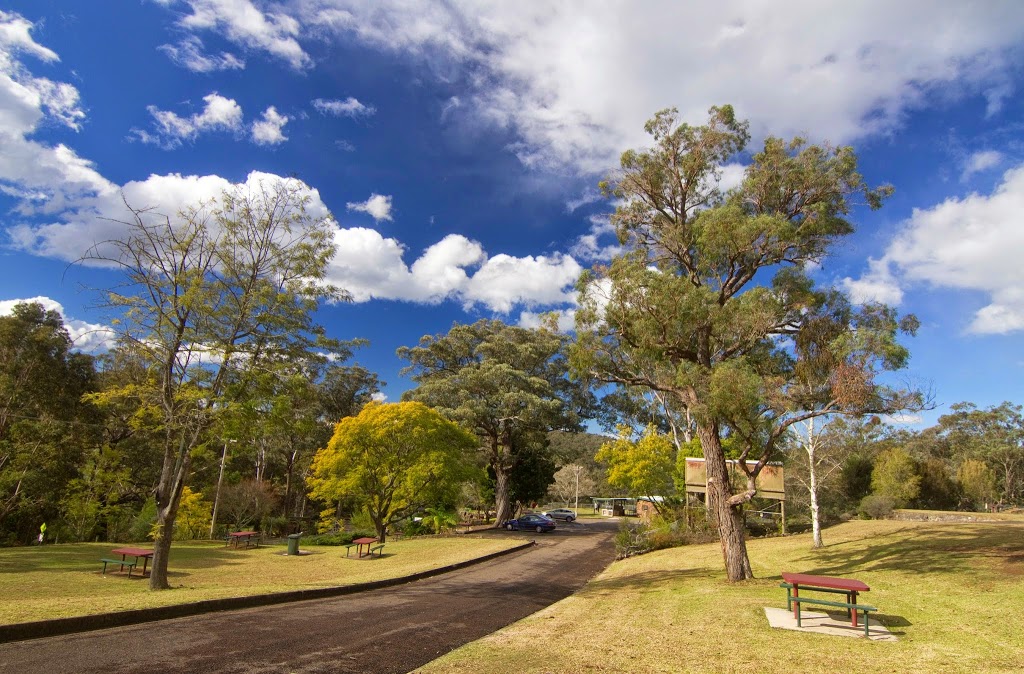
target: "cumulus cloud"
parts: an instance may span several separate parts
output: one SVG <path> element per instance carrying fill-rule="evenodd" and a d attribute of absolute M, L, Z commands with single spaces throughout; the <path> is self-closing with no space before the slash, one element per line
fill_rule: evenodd
<path fill-rule="evenodd" d="M 138 209 L 151 209 L 155 214 L 170 216 L 189 206 L 219 198 L 223 192 L 237 186 L 220 176 L 210 175 L 205 176 L 170 174 L 166 175 L 152 175 L 144 180 L 130 181 L 122 186 L 92 197 L 77 199 L 74 209 L 67 211 L 53 221 L 40 224 L 14 224 L 8 230 L 10 244 L 15 248 L 40 256 L 72 261 L 77 260 L 94 244 L 123 237 L 125 230 L 123 222 L 128 216 L 124 202 Z M 257 190 L 269 182 L 285 180 L 303 192 L 308 199 L 307 212 L 314 218 L 325 218 L 329 213 L 316 190 L 295 179 L 254 171 L 249 174 L 244 182 L 236 185 L 244 190 Z"/>
<path fill-rule="evenodd" d="M 684 120 L 700 121 L 709 105 L 732 102 L 740 114 L 762 126 L 754 131 L 790 135 L 810 132 L 816 137 L 845 142 L 898 127 L 908 110 L 926 105 L 933 95 L 983 95 L 995 115 L 1005 95 L 1006 55 L 1024 41 L 1024 13 L 1006 8 L 981 11 L 969 5 L 956 5 L 935 13 L 920 3 L 859 2 L 840 6 L 804 0 L 781 14 L 772 4 L 723 2 L 684 7 L 677 2 L 516 4 L 458 1 L 410 8 L 405 0 L 381 0 L 370 4 L 353 0 L 306 0 L 296 16 L 306 23 L 383 50 L 404 52 L 431 65 L 445 80 L 459 70 L 471 72 L 458 99 L 462 114 L 469 110 L 482 122 L 513 131 L 522 141 L 511 147 L 525 163 L 605 170 L 622 149 L 647 143 L 642 123 L 656 110 L 678 102 Z M 681 25 L 692 39 L 679 39 Z"/>
<path fill-rule="evenodd" d="M 62 304 L 50 298 L 43 296 L 36 297 L 22 299 L 0 300 L 0 316 L 11 315 L 16 305 L 34 303 L 41 305 L 46 311 L 55 311 L 60 314 L 67 329 L 75 349 L 83 352 L 94 353 L 106 350 L 112 345 L 116 337 L 111 327 L 71 318 L 67 315 Z"/>
<path fill-rule="evenodd" d="M 154 144 L 167 149 L 178 147 L 185 141 L 193 141 L 200 133 L 215 131 L 231 131 L 236 132 L 241 129 L 243 118 L 242 107 L 233 99 L 229 99 L 214 92 L 202 97 L 205 104 L 203 111 L 184 118 L 171 111 L 162 110 L 154 106 L 148 106 L 148 110 L 154 119 L 155 132 L 151 133 L 137 129 L 132 130 L 133 137 L 145 143 Z"/>
<path fill-rule="evenodd" d="M 261 145 L 276 145 L 284 142 L 288 139 L 283 132 L 283 128 L 290 120 L 290 116 L 279 114 L 274 106 L 270 106 L 263 112 L 262 119 L 253 123 L 251 129 L 251 135 L 254 142 Z"/>
<path fill-rule="evenodd" d="M 573 287 L 583 269 L 571 256 L 565 255 L 515 257 L 503 254 L 490 257 L 471 278 L 463 296 L 463 304 L 468 308 L 479 303 L 499 312 L 507 313 L 516 305 L 554 305 L 572 302 L 574 295 Z"/>
<path fill-rule="evenodd" d="M 19 16 L 0 12 L 0 157 L 0 191 L 19 200 L 17 211 L 30 220 L 10 223 L 6 230 L 9 245 L 18 251 L 63 260 L 78 260 L 91 246 L 123 238 L 128 214 L 123 203 L 169 217 L 187 206 L 212 200 L 236 185 L 218 175 L 154 175 L 119 186 L 103 178 L 90 163 L 62 144 L 52 147 L 26 139 L 44 121 L 61 122 L 73 128 L 84 115 L 76 106 L 77 93 L 72 87 L 32 77 L 18 58 L 25 53 L 52 62 L 58 55 L 30 39 L 31 24 Z M 329 280 L 350 291 L 357 302 L 377 298 L 434 303 L 451 299 L 468 307 L 482 306 L 506 314 L 519 304 L 531 309 L 556 308 L 571 300 L 572 289 L 581 267 L 570 255 L 531 256 L 487 255 L 480 244 L 458 235 L 449 235 L 426 249 L 409 266 L 404 245 L 367 227 L 335 230 L 336 254 L 330 264 Z M 180 141 L 210 130 L 239 130 L 243 123 L 241 107 L 234 101 L 213 93 L 204 98 L 205 108 L 189 117 L 155 108 L 156 133 Z M 290 180 L 309 197 L 307 212 L 316 219 L 330 215 L 316 190 L 296 180 L 253 171 L 239 187 L 252 190 L 271 180 Z M 252 128 L 254 140 L 271 143 L 285 140 L 282 129 L 289 119 L 271 107 Z M 391 219 L 391 196 L 373 194 L 364 202 L 347 204 L 349 209 L 368 213 L 377 221 Z M 105 335 L 106 327 L 67 319 L 77 341 L 92 344 L 93 335 Z M 45 305 L 55 309 L 58 305 L 46 299 Z"/>
<path fill-rule="evenodd" d="M 460 302 L 467 309 L 481 305 L 495 312 L 509 313 L 514 306 L 559 306 L 571 301 L 573 285 L 582 268 L 569 256 L 516 257 L 499 255 L 489 258 L 480 244 L 460 235 L 450 235 L 426 249 L 410 266 L 404 260 L 406 249 L 400 242 L 367 228 L 338 229 L 335 235 L 336 253 L 330 264 L 329 280 L 349 291 L 357 302 L 386 299 L 433 303 L 449 300 Z"/>
<path fill-rule="evenodd" d="M 236 69 L 244 69 L 245 62 L 232 54 L 223 51 L 218 55 L 211 55 L 204 52 L 203 44 L 200 38 L 190 34 L 175 45 L 166 44 L 156 47 L 161 51 L 165 53 L 174 63 L 193 72 L 204 73 Z"/>
<path fill-rule="evenodd" d="M 185 0 L 193 12 L 180 19 L 179 25 L 188 30 L 215 30 L 221 33 L 229 40 L 248 49 L 265 52 L 286 62 L 294 69 L 301 70 L 310 66 L 312 61 L 299 44 L 300 24 L 295 18 L 281 11 L 273 13 L 260 11 L 250 0 Z"/>
<path fill-rule="evenodd" d="M 392 220 L 391 212 L 392 208 L 392 196 L 373 193 L 365 202 L 350 202 L 346 204 L 347 209 L 351 211 L 365 212 L 373 217 L 376 222 Z"/>
<path fill-rule="evenodd" d="M 349 97 L 345 100 L 332 100 L 317 98 L 312 103 L 315 108 L 323 114 L 327 114 L 335 116 L 344 116 L 355 118 L 370 116 L 376 114 L 376 108 L 372 106 L 368 106 L 353 97 Z"/>
<path fill-rule="evenodd" d="M 1020 227 L 1020 213 L 1024 211 L 1024 165 L 1006 171 L 1000 184 L 988 195 L 974 193 L 962 198 L 952 197 L 930 208 L 915 209 L 881 259 L 871 261 L 868 272 L 858 281 L 844 279 L 843 284 L 856 295 L 857 289 L 877 287 L 894 292 L 890 299 L 899 299 L 901 291 L 891 289 L 895 278 L 901 285 L 920 283 L 933 287 L 982 293 L 988 296 L 990 302 L 976 312 L 968 330 L 980 334 L 1003 334 L 1024 330 L 1024 266 L 1020 261 L 1020 251 L 1024 250 L 1024 227 Z"/>
<path fill-rule="evenodd" d="M 72 85 L 33 76 L 23 63 L 22 56 L 50 63 L 59 61 L 58 54 L 35 42 L 31 34 L 34 25 L 17 14 L 0 10 L 0 190 L 21 200 L 15 210 L 23 215 L 56 212 L 80 197 L 106 193 L 116 188 L 97 172 L 91 162 L 78 156 L 72 149 L 63 144 L 51 146 L 30 139 L 41 124 L 59 124 L 77 131 L 86 114 L 79 104 L 79 92 Z"/>

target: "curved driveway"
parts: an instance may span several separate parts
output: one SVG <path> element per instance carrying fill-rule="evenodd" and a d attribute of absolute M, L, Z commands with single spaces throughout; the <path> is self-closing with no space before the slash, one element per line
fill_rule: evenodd
<path fill-rule="evenodd" d="M 87 672 L 121 673 L 136 672 L 407 672 L 457 647 L 495 631 L 573 593 L 613 560 L 613 521 L 591 521 L 584 524 L 561 525 L 552 534 L 485 532 L 489 535 L 538 540 L 532 548 L 448 574 L 400 586 L 333 598 L 203 615 L 105 630 L 0 645 L 0 672 L 36 673 Z"/>

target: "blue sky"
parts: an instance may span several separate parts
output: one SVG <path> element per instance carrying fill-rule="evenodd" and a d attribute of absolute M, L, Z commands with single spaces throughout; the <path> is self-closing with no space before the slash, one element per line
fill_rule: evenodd
<path fill-rule="evenodd" d="M 131 0 L 82 4 L 74 0 L 5 0 L 0 18 L 0 312 L 33 297 L 61 311 L 82 349 L 92 350 L 107 318 L 91 308 L 96 295 L 82 289 L 114 284 L 111 272 L 70 264 L 93 242 L 116 235 L 122 197 L 169 212 L 235 184 L 292 175 L 309 187 L 316 209 L 333 212 L 338 224 L 331 279 L 354 293 L 355 303 L 323 307 L 319 318 L 333 337 L 371 340 L 356 358 L 388 382 L 384 392 L 393 401 L 412 384 L 400 376 L 396 348 L 484 316 L 530 326 L 541 311 L 560 311 L 570 325 L 578 272 L 614 253 L 615 242 L 595 186 L 623 150 L 647 143 L 642 124 L 658 109 L 676 105 L 684 119 L 699 124 L 712 104 L 731 103 L 751 124 L 755 147 L 768 133 L 854 145 L 869 183 L 893 183 L 897 193 L 880 212 L 855 211 L 856 232 L 815 272 L 817 283 L 846 288 L 856 300 L 881 299 L 921 318 L 908 376 L 933 388 L 938 407 L 919 421 L 929 424 L 951 404 L 965 399 L 984 406 L 1022 399 L 1024 366 L 1024 5 L 1013 0 L 972 3 L 892 2 L 646 2 L 507 3 L 313 0 Z M 723 171 L 727 181 L 741 174 L 743 157 Z"/>

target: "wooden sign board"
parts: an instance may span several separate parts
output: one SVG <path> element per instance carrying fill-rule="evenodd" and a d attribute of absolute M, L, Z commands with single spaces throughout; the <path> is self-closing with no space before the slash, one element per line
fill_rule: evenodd
<path fill-rule="evenodd" d="M 758 497 L 766 498 L 784 501 L 785 497 L 783 465 L 778 462 L 772 462 L 765 465 L 759 474 L 755 482 Z M 687 493 L 706 493 L 706 484 L 707 478 L 704 458 L 693 458 L 687 457 L 685 461 L 685 484 Z M 746 482 L 746 477 L 738 464 L 738 460 L 727 460 L 731 480 L 734 487 L 745 488 Z M 748 461 L 747 465 L 752 468 L 757 462 Z"/>

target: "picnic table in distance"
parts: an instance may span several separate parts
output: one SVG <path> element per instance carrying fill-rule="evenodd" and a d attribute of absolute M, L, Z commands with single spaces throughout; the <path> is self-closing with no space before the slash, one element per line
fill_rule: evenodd
<path fill-rule="evenodd" d="M 379 540 L 374 537 L 360 537 L 352 540 L 352 544 L 357 547 L 357 557 L 362 557 L 370 554 L 370 547 Z M 365 553 L 363 549 L 364 545 L 366 549 Z M 348 554 L 348 549 L 346 552 L 346 557 Z"/>
<path fill-rule="evenodd" d="M 259 532 L 255 531 L 241 531 L 239 532 L 233 532 L 228 534 L 227 543 L 233 545 L 233 547 L 237 548 L 240 541 L 244 541 L 246 549 L 251 544 L 258 548 L 259 544 Z"/>
<path fill-rule="evenodd" d="M 126 561 L 126 556 L 134 556 L 136 565 L 140 557 L 143 561 L 143 565 L 142 576 L 145 577 L 148 564 L 148 560 L 152 558 L 154 553 L 153 549 L 129 547 L 125 547 L 112 550 L 112 554 L 121 554 L 121 561 Z"/>

